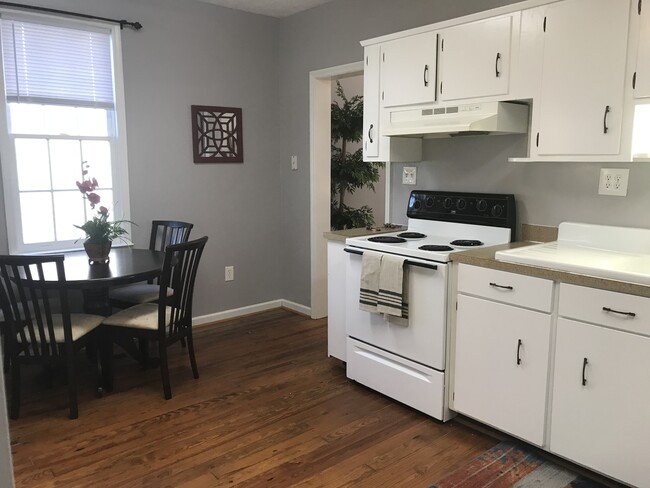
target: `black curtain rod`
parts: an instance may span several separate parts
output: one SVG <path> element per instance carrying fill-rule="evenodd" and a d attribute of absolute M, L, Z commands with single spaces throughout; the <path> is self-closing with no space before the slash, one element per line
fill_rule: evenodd
<path fill-rule="evenodd" d="M 139 22 L 131 22 L 124 20 L 119 20 L 101 17 L 78 13 L 44 7 L 32 6 L 8 2 L 0 1 L 0 6 L 5 6 L 37 11 L 60 14 L 77 17 L 88 19 L 99 20 L 120 24 L 120 28 L 124 30 L 124 26 L 133 28 L 135 30 L 140 30 L 143 25 Z"/>

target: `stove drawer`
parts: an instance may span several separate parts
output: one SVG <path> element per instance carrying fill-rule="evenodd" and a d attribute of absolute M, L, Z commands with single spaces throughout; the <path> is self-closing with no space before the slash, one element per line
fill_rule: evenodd
<path fill-rule="evenodd" d="M 413 362 L 356 340 L 348 338 L 347 345 L 347 377 L 400 402 L 412 407 L 439 420 L 447 420 L 450 412 L 445 408 L 444 395 L 444 373 Z"/>
<path fill-rule="evenodd" d="M 553 281 L 545 279 L 463 264 L 458 266 L 458 291 L 463 293 L 539 311 L 550 312 L 552 308 L 553 290 Z"/>

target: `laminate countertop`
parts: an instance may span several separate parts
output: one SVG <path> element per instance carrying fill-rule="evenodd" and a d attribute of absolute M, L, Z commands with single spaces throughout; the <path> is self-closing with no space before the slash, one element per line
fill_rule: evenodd
<path fill-rule="evenodd" d="M 327 240 L 340 241 L 344 241 L 350 237 L 359 237 L 374 234 L 381 234 L 406 230 L 406 226 L 397 225 L 393 227 L 385 227 L 385 226 L 368 229 L 369 228 L 360 228 L 328 231 L 323 233 L 323 235 Z"/>
<path fill-rule="evenodd" d="M 517 248 L 537 244 L 537 242 L 520 241 L 507 244 L 463 251 L 449 254 L 452 262 L 466 264 L 547 279 L 565 283 L 595 288 L 645 297 L 650 297 L 650 286 L 634 283 L 603 278 L 580 273 L 575 273 L 543 267 L 506 262 L 495 259 L 495 255 L 497 251 Z"/>

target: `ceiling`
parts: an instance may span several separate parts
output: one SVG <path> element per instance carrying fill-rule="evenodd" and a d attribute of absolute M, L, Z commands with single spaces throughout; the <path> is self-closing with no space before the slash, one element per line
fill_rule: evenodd
<path fill-rule="evenodd" d="M 198 0 L 203 2 L 230 8 L 263 15 L 280 18 L 289 16 L 298 12 L 309 9 L 318 5 L 326 3 L 333 0 Z"/>

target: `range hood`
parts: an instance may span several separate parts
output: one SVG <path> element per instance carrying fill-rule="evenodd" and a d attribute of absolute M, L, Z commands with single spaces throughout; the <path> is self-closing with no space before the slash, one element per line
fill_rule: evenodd
<path fill-rule="evenodd" d="M 411 109 L 406 110 L 402 108 L 389 109 L 389 116 L 383 132 L 383 136 L 416 137 L 429 138 L 487 134 L 509 134 L 526 133 L 528 129 L 528 108 L 526 104 L 511 102 L 480 102 L 427 108 Z"/>

